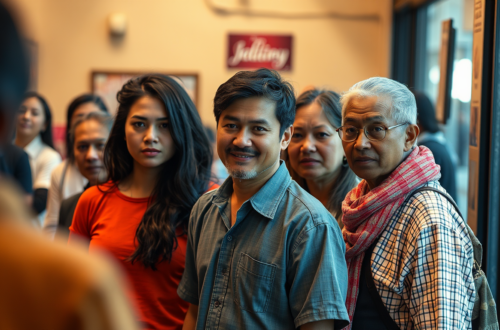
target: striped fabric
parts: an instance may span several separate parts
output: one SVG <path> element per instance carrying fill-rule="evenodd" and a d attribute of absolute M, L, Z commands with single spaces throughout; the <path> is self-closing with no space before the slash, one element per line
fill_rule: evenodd
<path fill-rule="evenodd" d="M 377 239 L 387 226 L 392 216 L 403 202 L 406 194 L 427 182 L 439 179 L 440 175 L 440 166 L 435 164 L 433 156 L 428 148 L 421 146 L 415 148 L 410 154 L 390 175 L 381 185 L 370 190 L 366 181 L 361 181 L 358 186 L 348 193 L 342 205 L 343 217 L 343 235 L 346 246 L 346 258 L 348 269 L 348 288 L 346 304 L 351 322 L 353 317 L 359 290 L 359 282 L 364 252 Z"/>

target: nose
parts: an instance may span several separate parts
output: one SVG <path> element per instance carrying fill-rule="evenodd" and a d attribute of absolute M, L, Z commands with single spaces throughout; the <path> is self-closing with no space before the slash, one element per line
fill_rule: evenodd
<path fill-rule="evenodd" d="M 150 125 L 146 132 L 146 134 L 144 138 L 144 142 L 147 144 L 151 144 L 159 142 L 158 141 L 158 133 L 156 127 L 156 125 Z"/>
<path fill-rule="evenodd" d="M 86 156 L 86 160 L 91 162 L 99 159 L 99 153 L 97 149 L 96 149 L 94 145 L 90 145 L 87 151 Z"/>
<path fill-rule="evenodd" d="M 246 129 L 241 129 L 236 135 L 236 136 L 233 140 L 233 145 L 234 145 L 240 148 L 249 147 L 253 144 L 252 143 L 249 132 L 248 133 Z"/>
<path fill-rule="evenodd" d="M 22 118 L 25 120 L 29 120 L 31 116 L 31 112 L 27 110 L 28 111 L 26 111 L 22 114 Z"/>
<path fill-rule="evenodd" d="M 314 138 L 309 135 L 306 135 L 304 139 L 301 147 L 301 151 L 305 153 L 315 152 L 316 150 L 315 142 Z"/>
<path fill-rule="evenodd" d="M 357 139 L 353 142 L 355 142 L 354 146 L 355 148 L 360 150 L 365 149 L 369 149 L 371 146 L 370 140 L 367 138 L 363 130 L 360 130 Z"/>

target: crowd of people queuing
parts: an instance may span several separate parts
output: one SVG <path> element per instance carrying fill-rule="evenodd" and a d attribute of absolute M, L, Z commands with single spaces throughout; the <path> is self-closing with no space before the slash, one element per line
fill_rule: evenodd
<path fill-rule="evenodd" d="M 28 76 L 26 59 L 15 25 L 6 9 L 0 5 L 1 45 L 0 64 L 0 329 L 429 329 L 472 329 L 473 308 L 477 293 L 473 277 L 474 251 L 466 222 L 446 196 L 455 194 L 449 155 L 445 167 L 438 165 L 432 151 L 417 139 L 421 130 L 428 132 L 427 143 L 441 142 L 438 129 L 425 127 L 427 121 L 417 115 L 423 97 L 394 80 L 377 77 L 361 81 L 342 94 L 329 90 L 309 89 L 296 96 L 293 87 L 273 70 L 240 71 L 219 86 L 214 98 L 215 140 L 203 125 L 196 107 L 181 85 L 167 75 L 151 74 L 130 79 L 117 94 L 119 106 L 113 119 L 101 98 L 88 93 L 77 97 L 68 105 L 65 160 L 55 151 L 51 134 L 52 116 L 48 101 L 38 93 L 26 91 Z M 227 171 L 225 180 L 218 180 L 214 174 L 214 153 Z M 34 216 L 41 230 L 25 225 Z"/>

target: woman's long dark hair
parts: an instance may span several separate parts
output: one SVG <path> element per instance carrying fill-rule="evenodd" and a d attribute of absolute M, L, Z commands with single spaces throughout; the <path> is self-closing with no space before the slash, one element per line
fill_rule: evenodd
<path fill-rule="evenodd" d="M 25 93 L 23 102 L 28 99 L 33 97 L 37 99 L 41 104 L 44 112 L 45 118 L 45 126 L 46 126 L 44 131 L 40 132 L 41 139 L 45 144 L 54 149 L 53 139 L 52 132 L 52 119 L 51 110 L 45 98 L 39 94 L 35 92 L 29 92 Z"/>
<path fill-rule="evenodd" d="M 130 79 L 116 95 L 120 106 L 104 152 L 104 161 L 109 173 L 109 179 L 116 185 L 131 174 L 133 170 L 133 159 L 128 150 L 125 139 L 125 126 L 128 114 L 133 104 L 142 97 L 147 96 L 153 97 L 161 101 L 164 105 L 168 114 L 169 122 L 169 130 L 175 146 L 175 153 L 172 158 L 163 164 L 147 209 L 136 232 L 137 248 L 130 258 L 130 262 L 141 261 L 145 266 L 156 270 L 156 264 L 165 260 L 170 261 L 173 252 L 177 247 L 177 232 L 179 228 L 186 232 L 191 209 L 200 196 L 208 189 L 212 159 L 212 150 L 199 115 L 195 106 L 185 90 L 173 79 L 167 76 L 156 74 L 152 74 Z"/>
<path fill-rule="evenodd" d="M 341 126 L 341 112 L 340 95 L 332 91 L 326 90 L 313 89 L 305 92 L 300 95 L 296 102 L 296 109 L 309 105 L 316 102 L 320 105 L 328 120 L 333 127 L 337 128 Z M 338 175 L 336 181 L 332 186 L 330 193 L 330 198 L 327 207 L 328 209 L 339 222 L 342 215 L 341 205 L 347 193 L 357 185 L 358 181 L 357 177 L 349 167 L 346 162 L 344 162 Z M 287 155 L 287 166 L 292 177 L 305 190 L 309 191 L 305 180 L 298 175 L 291 166 Z"/>
<path fill-rule="evenodd" d="M 70 133 L 72 128 L 71 123 L 74 112 L 82 105 L 86 103 L 93 103 L 101 110 L 105 112 L 109 112 L 101 97 L 97 95 L 93 94 L 82 94 L 82 95 L 75 97 L 69 105 L 67 110 L 66 127 L 66 136 L 65 140 L 66 146 L 66 156 L 72 161 L 74 157 L 73 152 L 73 145 L 71 144 Z"/>

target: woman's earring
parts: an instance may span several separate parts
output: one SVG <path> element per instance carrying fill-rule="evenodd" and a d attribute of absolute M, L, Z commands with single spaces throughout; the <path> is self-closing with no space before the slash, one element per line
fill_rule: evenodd
<path fill-rule="evenodd" d="M 348 164 L 346 156 L 343 156 L 342 164 L 345 168 L 346 166 L 347 168 Z"/>

